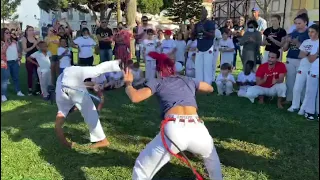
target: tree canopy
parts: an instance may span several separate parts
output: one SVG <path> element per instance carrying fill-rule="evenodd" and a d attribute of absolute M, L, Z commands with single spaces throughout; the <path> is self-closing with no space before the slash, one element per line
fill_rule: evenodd
<path fill-rule="evenodd" d="M 173 3 L 171 7 L 167 8 L 167 12 L 165 15 L 169 17 L 169 19 L 173 21 L 173 22 L 182 23 L 186 23 L 186 20 L 195 17 L 199 17 L 201 13 L 202 5 L 202 0 L 181 0 Z"/>
<path fill-rule="evenodd" d="M 139 10 L 143 13 L 157 14 L 160 13 L 161 9 L 163 6 L 163 0 L 137 0 L 137 5 Z"/>
<path fill-rule="evenodd" d="M 16 15 L 17 7 L 21 4 L 21 0 L 1 0 L 1 18 L 4 24 L 5 19 L 6 20 L 15 20 L 19 17 L 17 13 Z"/>

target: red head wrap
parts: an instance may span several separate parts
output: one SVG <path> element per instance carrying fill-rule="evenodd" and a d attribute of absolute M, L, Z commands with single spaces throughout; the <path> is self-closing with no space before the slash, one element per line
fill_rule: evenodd
<path fill-rule="evenodd" d="M 160 54 L 156 52 L 150 52 L 148 55 L 152 58 L 156 60 L 156 69 L 160 74 L 163 78 L 164 77 L 170 76 L 175 74 L 175 65 L 174 61 L 169 58 L 166 54 Z"/>

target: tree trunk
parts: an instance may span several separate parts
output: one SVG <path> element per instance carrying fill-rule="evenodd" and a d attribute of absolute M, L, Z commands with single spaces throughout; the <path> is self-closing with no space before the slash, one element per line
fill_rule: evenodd
<path fill-rule="evenodd" d="M 137 5 L 137 1 L 135 0 L 127 0 L 126 3 L 126 8 L 127 6 L 126 13 L 126 22 L 128 29 L 129 27 L 132 34 L 133 30 L 133 29 L 136 25 L 135 19 L 136 17 Z M 133 38 L 132 39 L 130 45 L 130 49 L 132 57 L 134 57 L 135 53 L 135 42 Z"/>
<path fill-rule="evenodd" d="M 121 0 L 117 0 L 117 23 L 122 22 L 121 6 Z"/>

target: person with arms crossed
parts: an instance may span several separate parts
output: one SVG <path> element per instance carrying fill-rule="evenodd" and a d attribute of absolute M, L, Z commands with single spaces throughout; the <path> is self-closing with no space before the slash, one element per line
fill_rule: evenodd
<path fill-rule="evenodd" d="M 198 52 L 196 53 L 195 68 L 196 71 L 195 76 L 198 81 L 203 81 L 209 84 L 213 83 L 213 45 L 215 34 L 215 27 L 214 23 L 210 20 L 207 19 L 208 14 L 207 10 L 203 7 L 201 13 L 201 20 L 195 26 L 194 33 L 197 38 L 197 46 Z"/>
<path fill-rule="evenodd" d="M 113 53 L 112 50 L 112 42 L 113 34 L 111 29 L 106 26 L 108 26 L 107 21 L 108 20 L 104 19 L 102 21 L 101 19 L 101 24 L 99 28 L 96 31 L 97 38 L 99 42 L 100 64 L 101 63 L 105 61 L 109 61 L 112 60 Z"/>
<path fill-rule="evenodd" d="M 268 96 L 270 97 L 277 96 L 278 98 L 277 104 L 278 108 L 282 109 L 283 107 L 282 103 L 284 97 L 285 99 L 286 95 L 286 86 L 284 83 L 284 79 L 286 75 L 287 72 L 285 64 L 281 62 L 277 62 L 280 56 L 280 52 L 278 51 L 274 52 L 270 51 L 268 57 L 269 55 L 269 59 L 268 62 L 263 64 L 259 66 L 257 71 L 256 74 L 256 85 L 248 88 L 247 90 L 246 97 L 249 98 L 252 103 L 254 103 L 255 98 L 259 97 L 259 103 L 262 104 L 264 103 L 264 96 Z"/>
<path fill-rule="evenodd" d="M 211 180 L 222 180 L 222 175 L 219 157 L 214 146 L 213 140 L 204 124 L 199 118 L 197 114 L 197 105 L 195 97 L 196 91 L 211 93 L 213 92 L 213 87 L 205 82 L 200 82 L 189 77 L 181 76 L 175 74 L 174 65 L 173 61 L 167 56 L 163 54 L 159 54 L 153 51 L 148 55 L 159 61 L 157 69 L 162 78 L 157 79 L 153 79 L 147 82 L 144 88 L 137 90 L 132 86 L 133 76 L 127 69 L 124 73 L 124 79 L 126 86 L 125 92 L 133 103 L 139 103 L 155 95 L 159 98 L 162 112 L 162 118 L 166 118 L 162 123 L 161 132 L 153 139 L 139 155 L 134 166 L 132 179 L 137 180 L 146 179 L 151 180 L 162 167 L 170 161 L 171 157 L 171 153 L 175 155 L 181 151 L 187 151 L 201 155 L 204 159 L 205 165 L 208 171 L 209 176 Z M 199 180 L 200 175 L 194 171 Z"/>
<path fill-rule="evenodd" d="M 284 51 L 288 51 L 287 55 L 286 66 L 287 70 L 286 83 L 287 87 L 286 98 L 287 103 L 291 102 L 293 99 L 293 90 L 295 82 L 296 76 L 300 63 L 301 59 L 299 58 L 300 50 L 299 48 L 303 41 L 309 39 L 307 23 L 307 17 L 303 14 L 295 18 L 295 22 L 297 29 L 297 30 L 288 35 L 285 39 L 285 42 L 283 48 Z"/>

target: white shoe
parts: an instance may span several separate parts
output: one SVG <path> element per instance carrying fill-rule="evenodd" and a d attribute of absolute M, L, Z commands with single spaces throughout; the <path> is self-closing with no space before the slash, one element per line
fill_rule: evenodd
<path fill-rule="evenodd" d="M 305 111 L 303 109 L 299 109 L 301 110 L 298 112 L 298 115 L 304 116 L 305 115 Z"/>
<path fill-rule="evenodd" d="M 296 112 L 300 109 L 296 109 L 291 106 L 287 111 L 291 112 L 294 113 L 292 112 Z"/>
<path fill-rule="evenodd" d="M 25 96 L 20 90 L 17 94 L 17 96 L 24 97 Z"/>
<path fill-rule="evenodd" d="M 7 101 L 7 99 L 5 95 L 2 95 L 1 100 L 3 102 Z"/>

